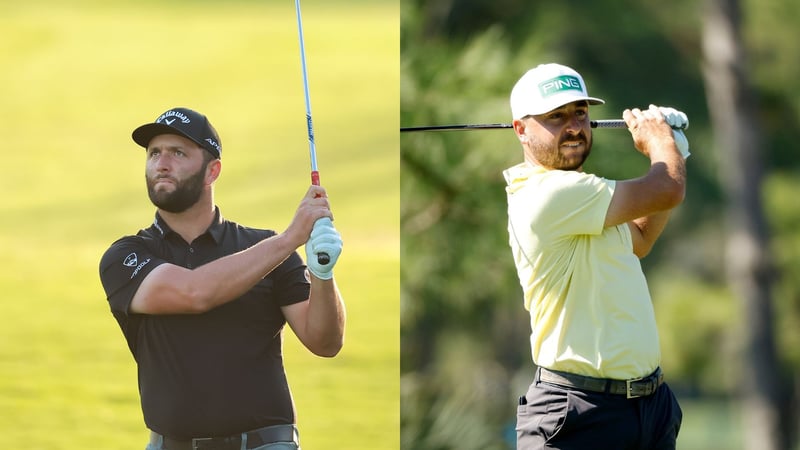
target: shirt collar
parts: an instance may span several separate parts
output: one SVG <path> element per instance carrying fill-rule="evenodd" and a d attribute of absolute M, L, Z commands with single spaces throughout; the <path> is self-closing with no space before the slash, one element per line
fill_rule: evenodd
<path fill-rule="evenodd" d="M 531 176 L 537 173 L 543 173 L 548 170 L 538 165 L 529 164 L 528 162 L 522 162 L 503 171 L 504 178 L 509 186 L 517 183 L 526 181 Z"/>
<path fill-rule="evenodd" d="M 219 208 L 215 206 L 215 214 L 214 219 L 208 228 L 205 233 L 210 235 L 216 243 L 220 243 L 222 239 L 224 231 L 224 225 L 223 227 L 224 220 L 221 215 Z M 160 234 L 162 238 L 172 233 L 175 233 L 169 226 L 166 221 L 162 218 L 158 212 L 156 212 L 153 226 Z"/>

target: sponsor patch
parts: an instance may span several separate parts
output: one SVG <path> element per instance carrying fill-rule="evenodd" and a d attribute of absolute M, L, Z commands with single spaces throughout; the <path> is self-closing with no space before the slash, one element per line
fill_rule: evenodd
<path fill-rule="evenodd" d="M 148 264 L 151 260 L 149 257 L 148 259 L 139 264 L 133 272 L 130 278 L 131 279 L 133 279 L 139 272 L 142 268 Z"/>
<path fill-rule="evenodd" d="M 138 262 L 138 259 L 136 253 L 131 253 L 124 259 L 123 264 L 128 267 L 133 267 L 137 266 Z"/>
<path fill-rule="evenodd" d="M 169 126 L 175 120 L 169 121 L 166 120 L 167 117 L 175 117 L 181 120 L 182 123 L 187 124 L 192 121 L 185 115 L 179 111 L 170 110 L 161 115 L 156 121 L 156 123 L 160 123 L 163 121 L 167 122 Z"/>
<path fill-rule="evenodd" d="M 583 92 L 584 90 L 578 78 L 570 75 L 563 75 L 545 81 L 540 83 L 538 86 L 542 97 L 547 97 L 563 91 L 574 90 Z"/>

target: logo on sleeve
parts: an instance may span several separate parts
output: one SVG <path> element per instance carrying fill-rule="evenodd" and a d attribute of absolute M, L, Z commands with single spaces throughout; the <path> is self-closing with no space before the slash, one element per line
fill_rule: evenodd
<path fill-rule="evenodd" d="M 138 274 L 141 269 L 152 260 L 149 258 L 139 264 L 138 259 L 136 253 L 131 253 L 124 259 L 123 264 L 128 267 L 136 267 L 132 274 L 130 278 L 132 279 Z"/>
<path fill-rule="evenodd" d="M 124 259 L 123 264 L 128 267 L 133 267 L 137 266 L 138 262 L 138 259 L 136 253 L 131 253 Z"/>

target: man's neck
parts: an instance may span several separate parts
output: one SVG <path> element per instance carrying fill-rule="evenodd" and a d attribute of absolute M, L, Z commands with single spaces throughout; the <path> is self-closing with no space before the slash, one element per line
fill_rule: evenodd
<path fill-rule="evenodd" d="M 525 155 L 524 162 L 531 167 L 539 167 L 545 170 L 554 170 L 554 168 L 546 166 L 538 162 L 535 158 Z M 578 172 L 584 172 L 583 165 L 577 168 L 571 170 Z M 561 170 L 567 170 L 566 168 Z"/>
<path fill-rule="evenodd" d="M 210 227 L 215 217 L 215 208 L 213 203 L 200 201 L 185 211 L 180 213 L 172 213 L 159 209 L 158 212 L 161 217 L 173 231 L 180 235 L 186 242 L 190 244 Z"/>

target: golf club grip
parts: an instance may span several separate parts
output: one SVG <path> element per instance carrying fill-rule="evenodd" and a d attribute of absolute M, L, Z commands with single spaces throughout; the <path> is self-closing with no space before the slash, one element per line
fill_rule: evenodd
<path fill-rule="evenodd" d="M 330 261 L 330 257 L 326 252 L 317 253 L 317 262 L 322 265 L 327 265 Z M 311 175 L 312 185 L 319 186 L 320 182 L 319 172 L 316 170 L 312 170 Z"/>
<path fill-rule="evenodd" d="M 502 129 L 513 128 L 513 125 L 508 123 L 496 123 L 492 124 L 466 124 L 452 125 L 430 126 L 408 127 L 401 127 L 400 132 L 430 131 L 447 131 L 470 130 L 493 129 Z M 627 128 L 625 121 L 621 119 L 613 119 L 609 120 L 604 120 L 590 121 L 591 128 Z"/>
<path fill-rule="evenodd" d="M 627 125 L 625 121 L 621 119 L 612 119 L 608 120 L 604 120 L 590 121 L 591 128 L 627 128 Z"/>

